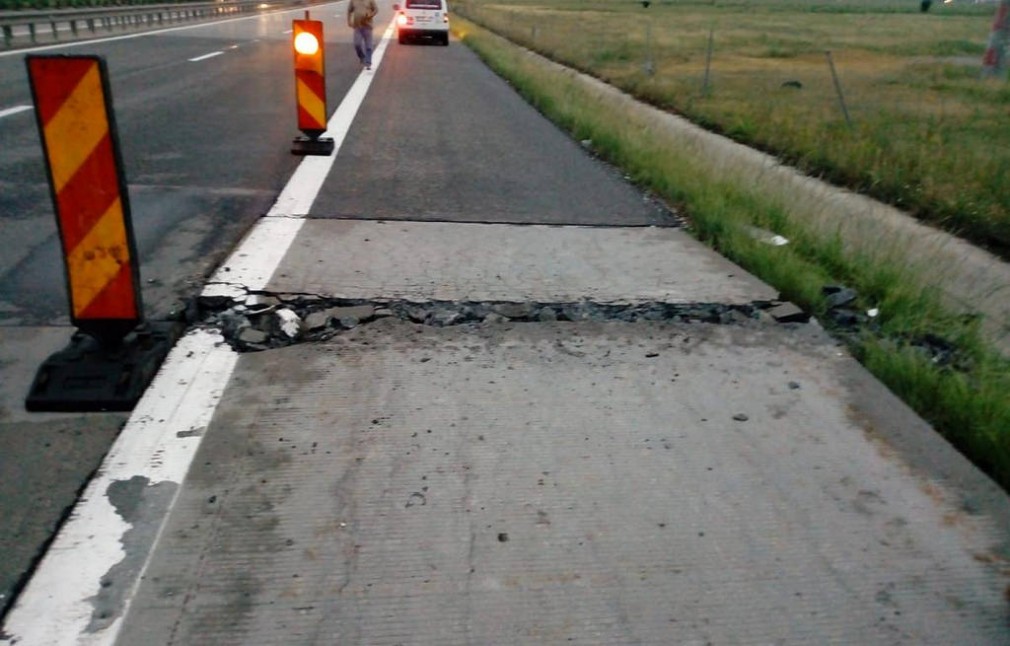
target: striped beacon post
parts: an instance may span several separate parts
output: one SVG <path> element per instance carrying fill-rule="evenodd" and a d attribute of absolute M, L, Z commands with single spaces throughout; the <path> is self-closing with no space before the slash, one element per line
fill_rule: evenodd
<path fill-rule="evenodd" d="M 1001 78 L 1006 76 L 1007 68 L 1007 47 L 1010 42 L 1010 0 L 1001 0 L 993 21 L 988 45 L 983 58 L 982 76 L 989 78 Z"/>
<path fill-rule="evenodd" d="M 28 56 L 26 60 L 36 111 L 36 117 L 46 158 L 51 190 L 65 262 L 69 291 L 72 323 L 77 327 L 107 344 L 115 344 L 140 323 L 142 312 L 137 259 L 129 214 L 130 210 L 113 118 L 109 103 L 110 94 L 104 60 L 94 56 Z"/>
<path fill-rule="evenodd" d="M 323 25 L 321 21 L 311 20 L 307 11 L 305 20 L 293 20 L 293 43 L 298 127 L 305 135 L 294 138 L 291 153 L 302 155 L 330 155 L 334 151 L 334 139 L 321 137 L 327 126 Z"/>
<path fill-rule="evenodd" d="M 28 411 L 132 410 L 181 331 L 181 322 L 147 322 L 143 321 L 138 260 L 105 60 L 97 56 L 30 55 L 25 58 L 63 255 L 72 323 L 77 329 L 67 349 L 50 356 L 38 370 L 25 404 Z"/>

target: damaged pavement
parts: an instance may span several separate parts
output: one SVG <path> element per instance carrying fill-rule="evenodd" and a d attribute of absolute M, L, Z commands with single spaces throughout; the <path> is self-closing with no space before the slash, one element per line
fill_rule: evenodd
<path fill-rule="evenodd" d="M 782 324 L 801 324 L 811 321 L 811 314 L 787 301 L 763 300 L 740 304 L 706 303 L 666 303 L 658 302 L 627 304 L 580 302 L 558 303 L 514 302 L 421 302 L 330 298 L 317 295 L 256 293 L 236 301 L 221 297 L 200 298 L 199 314 L 194 323 L 199 327 L 218 330 L 233 349 L 239 352 L 253 352 L 321 341 L 378 319 L 389 318 L 435 327 L 466 325 L 563 321 L 708 323 L 726 325 L 773 321 Z M 857 308 L 858 293 L 847 287 L 828 285 L 823 290 L 826 297 L 826 330 L 847 344 L 865 334 L 884 339 L 874 310 L 863 311 Z M 925 333 L 912 338 L 888 337 L 889 342 L 911 346 L 938 365 L 960 369 L 969 367 L 954 344 L 935 334 Z"/>
<path fill-rule="evenodd" d="M 677 641 L 809 643 L 831 634 L 859 643 L 940 643 L 999 640 L 1006 635 L 1003 593 L 1010 573 L 1001 566 L 1010 510 L 1006 497 L 864 370 L 819 326 L 777 299 L 774 291 L 677 231 L 307 220 L 278 271 L 237 299 L 203 298 L 201 324 L 220 332 L 238 355 L 237 373 L 224 395 L 123 625 L 122 642 L 232 638 L 274 644 L 297 638 L 365 643 L 499 643 Z M 525 250 L 511 275 L 497 267 L 497 249 Z M 372 240 L 412 250 L 355 255 Z M 835 308 L 856 308 L 847 292 Z"/>
<path fill-rule="evenodd" d="M 281 263 L 260 285 L 238 281 L 239 263 L 223 268 L 240 297 L 207 292 L 188 314 L 197 322 L 182 344 L 207 336 L 202 362 L 235 366 L 224 380 L 211 371 L 189 378 L 177 374 L 194 349 L 166 362 L 173 371 L 151 387 L 157 412 L 145 413 L 137 437 L 165 436 L 171 444 L 142 459 L 153 476 L 125 470 L 89 496 L 111 516 L 116 550 L 89 565 L 88 590 L 65 601 L 77 631 L 123 644 L 218 643 L 596 643 L 741 642 L 812 643 L 834 634 L 851 643 L 998 643 L 1005 640 L 1010 506 L 1007 496 L 863 369 L 815 320 L 776 298 L 775 291 L 678 230 L 665 228 L 563 227 L 307 219 Z M 61 624 L 33 622 L 53 606 L 45 579 L 26 588 L 33 605 L 17 606 L 0 642 L 49 634 Z M 83 513 L 67 522 L 73 533 L 53 551 L 76 566 L 75 547 L 94 535 Z M 173 387 L 220 394 L 209 411 L 164 394 Z M 856 311 L 857 294 L 837 288 L 834 308 Z M 183 474 L 177 443 L 194 454 Z M 381 252 L 359 253 L 374 240 Z"/>
<path fill-rule="evenodd" d="M 205 299 L 206 307 L 199 325 L 219 329 L 225 339 L 236 351 L 246 352 L 285 347 L 298 343 L 325 341 L 337 334 L 380 319 L 389 318 L 434 327 L 464 325 L 566 321 L 624 322 L 659 321 L 735 324 L 757 320 L 761 313 L 776 306 L 774 302 L 731 305 L 716 303 L 672 304 L 668 303 L 604 304 L 585 301 L 569 303 L 471 302 L 350 301 L 325 297 L 259 294 L 251 296 L 243 302 L 225 306 L 222 299 Z"/>

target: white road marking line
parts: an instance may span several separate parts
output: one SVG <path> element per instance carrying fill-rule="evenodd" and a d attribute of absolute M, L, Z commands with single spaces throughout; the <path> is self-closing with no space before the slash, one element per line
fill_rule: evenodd
<path fill-rule="evenodd" d="M 111 646 L 116 642 L 133 598 L 176 501 L 201 440 L 232 375 L 238 358 L 217 333 L 194 329 L 175 346 L 66 522 L 13 607 L 0 633 L 0 645 L 41 644 L 48 646 Z M 304 221 L 304 217 L 315 200 L 375 75 L 363 70 L 328 123 L 326 135 L 335 138 L 335 153 L 328 157 L 308 157 L 302 161 L 269 213 L 258 223 L 225 263 L 231 272 L 218 271 L 214 280 L 228 279 L 232 284 L 208 285 L 203 295 L 213 295 L 218 287 L 233 288 L 236 280 L 253 290 L 262 288 L 273 274 Z M 107 495 L 112 484 L 139 481 L 149 487 L 165 483 L 175 488 L 164 515 L 152 521 L 158 525 L 152 544 L 130 548 L 147 550 L 133 580 L 120 580 L 116 583 L 127 587 L 118 615 L 107 624 L 92 625 L 95 599 L 102 589 L 102 577 L 125 558 L 122 542 L 133 526 L 124 520 Z M 377 70 L 394 29 L 391 22 L 373 56 L 373 69 Z M 236 294 L 243 296 L 246 292 L 238 287 Z"/>
<path fill-rule="evenodd" d="M 248 20 L 261 19 L 267 16 L 278 16 L 291 13 L 304 14 L 304 9 L 273 12 L 238 18 L 229 19 L 205 23 L 175 27 L 105 38 L 93 39 L 26 48 L 0 52 L 0 58 L 8 56 L 17 56 L 35 52 L 83 46 L 87 46 L 168 33 L 172 32 L 216 26 L 223 24 Z M 347 0 L 338 0 L 340 1 L 319 6 L 339 5 Z"/>
<path fill-rule="evenodd" d="M 229 48 L 226 49 L 233 50 L 237 49 L 241 46 L 237 44 L 227 47 Z"/>
<path fill-rule="evenodd" d="M 126 610 L 147 565 L 148 552 L 134 580 L 116 581 L 127 586 L 123 608 L 109 625 L 89 630 L 95 608 L 94 597 L 100 593 L 102 577 L 126 556 L 122 542 L 134 525 L 124 520 L 107 495 L 112 484 L 139 480 L 148 488 L 158 484 L 174 487 L 168 507 L 173 507 L 205 430 L 239 358 L 217 333 L 197 329 L 182 338 L 169 355 L 91 482 L 11 611 L 0 635 L 0 644 L 23 644 L 111 646 L 119 633 Z M 164 527 L 164 518 L 153 521 L 158 524 L 154 544 Z"/>
<path fill-rule="evenodd" d="M 193 58 L 187 59 L 191 62 L 197 62 L 221 55 L 225 52 L 221 51 L 217 51 L 211 53 L 200 56 Z"/>
<path fill-rule="evenodd" d="M 213 276 L 204 290 L 203 296 L 242 298 L 250 291 L 263 290 L 280 263 L 304 222 L 330 170 L 378 68 L 394 31 L 392 20 L 373 56 L 373 72 L 362 71 L 327 124 L 328 130 L 321 136 L 334 138 L 335 150 L 332 156 L 309 156 L 302 161 L 271 209 L 250 232 L 242 243 Z"/>
<path fill-rule="evenodd" d="M 16 114 L 26 111 L 33 110 L 32 106 L 28 105 L 20 105 L 5 109 L 0 110 L 0 118 L 2 118 Z"/>
<path fill-rule="evenodd" d="M 293 31 L 293 29 L 289 29 L 282 32 L 282 34 L 291 34 Z"/>

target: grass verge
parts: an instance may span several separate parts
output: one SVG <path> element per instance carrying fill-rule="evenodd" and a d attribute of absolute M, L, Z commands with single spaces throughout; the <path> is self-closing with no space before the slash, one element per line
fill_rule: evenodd
<path fill-rule="evenodd" d="M 978 78 L 995 5 L 938 1 L 930 13 L 919 12 L 919 3 L 900 0 L 653 0 L 647 9 L 639 2 L 604 0 L 456 0 L 456 12 L 555 61 L 586 72 L 650 104 L 685 115 L 694 122 L 775 155 L 794 166 L 890 204 L 1010 259 L 1010 132 L 1005 126 L 1010 105 L 1010 84 Z M 833 80 L 832 65 L 844 94 L 844 113 Z"/>
<path fill-rule="evenodd" d="M 624 170 L 636 183 L 676 205 L 691 222 L 691 231 L 700 239 L 781 291 L 783 297 L 822 317 L 828 309 L 821 287 L 838 282 L 857 290 L 864 305 L 877 306 L 882 314 L 870 324 L 844 335 L 855 357 L 1008 492 L 1010 481 L 1010 363 L 982 340 L 977 321 L 949 311 L 937 293 L 911 267 L 848 251 L 838 238 L 822 235 L 791 214 L 788 205 L 766 195 L 753 183 L 734 181 L 732 174 L 713 172 L 688 151 L 668 145 L 643 123 L 600 102 L 571 74 L 543 64 L 510 43 L 461 18 L 454 19 L 454 30 L 479 56 L 542 113 L 579 140 L 591 140 L 596 154 Z M 790 239 L 789 245 L 774 247 L 759 241 L 748 232 L 751 227 L 767 228 Z M 941 344 L 949 350 L 941 356 L 922 350 L 927 343 Z"/>

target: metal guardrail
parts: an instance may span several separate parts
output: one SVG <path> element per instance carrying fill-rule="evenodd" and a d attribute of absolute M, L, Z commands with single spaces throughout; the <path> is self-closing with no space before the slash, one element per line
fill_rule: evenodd
<path fill-rule="evenodd" d="M 0 11 L 0 29 L 3 35 L 3 44 L 6 49 L 37 44 L 40 37 L 47 37 L 50 42 L 59 42 L 63 36 L 75 39 L 104 30 L 108 32 L 141 28 L 148 28 L 194 20 L 202 20 L 293 5 L 309 4 L 306 0 L 228 0 L 212 2 L 192 2 L 169 4 L 136 5 L 124 7 L 104 7 L 80 9 Z"/>

